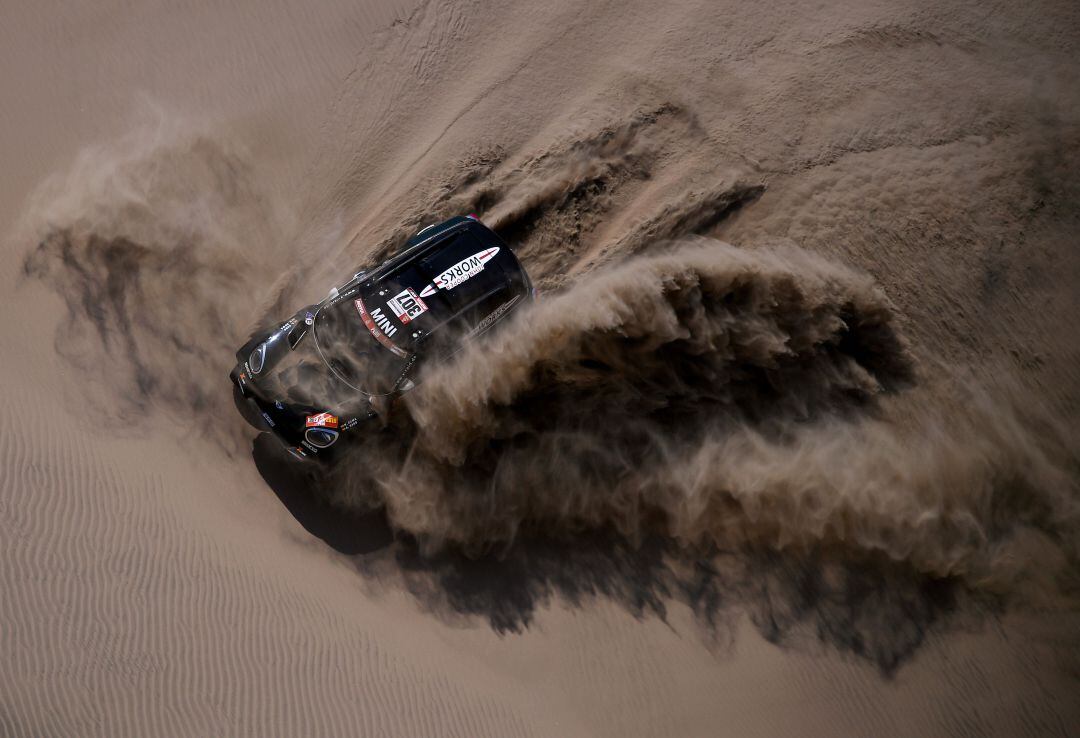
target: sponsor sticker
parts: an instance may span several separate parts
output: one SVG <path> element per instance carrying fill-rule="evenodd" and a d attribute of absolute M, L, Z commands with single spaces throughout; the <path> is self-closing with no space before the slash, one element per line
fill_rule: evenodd
<path fill-rule="evenodd" d="M 264 411 L 260 413 L 264 419 L 271 428 L 275 427 L 275 423 L 271 417 L 267 412 Z"/>
<path fill-rule="evenodd" d="M 400 389 L 408 381 L 408 374 L 416 362 L 419 354 L 413 354 L 408 360 L 399 375 L 395 381 L 393 386 L 395 390 Z"/>
<path fill-rule="evenodd" d="M 327 309 L 331 308 L 341 302 L 352 297 L 359 290 L 354 287 L 345 292 L 334 295 L 326 305 Z"/>
<path fill-rule="evenodd" d="M 413 319 L 427 311 L 428 307 L 412 288 L 407 288 L 388 301 L 387 304 L 397 317 L 402 324 L 407 324 Z"/>
<path fill-rule="evenodd" d="M 361 318 L 374 338 L 395 354 L 403 358 L 409 356 L 407 352 L 396 345 L 390 338 L 398 330 L 378 307 L 369 313 L 363 303 L 362 299 L 358 298 L 354 300 L 354 304 Z"/>
<path fill-rule="evenodd" d="M 484 270 L 485 265 L 499 252 L 500 247 L 492 247 L 483 251 L 474 254 L 460 261 L 447 269 L 434 279 L 433 283 L 424 288 L 420 293 L 420 297 L 427 297 L 434 294 L 437 289 L 451 290 Z"/>
<path fill-rule="evenodd" d="M 381 308 L 376 308 L 369 312 L 364 305 L 362 300 L 357 298 L 354 303 L 362 319 L 375 337 L 379 339 L 381 334 L 388 338 L 393 336 L 397 331 L 397 327 L 393 325 L 388 316 L 382 312 Z"/>
<path fill-rule="evenodd" d="M 371 318 L 379 328 L 388 338 L 393 336 L 397 332 L 398 328 L 394 326 L 387 315 L 383 313 L 381 308 L 375 308 L 370 313 Z"/>
<path fill-rule="evenodd" d="M 517 296 L 507 302 L 502 304 L 480 322 L 469 334 L 470 337 L 476 336 L 486 331 L 519 300 L 521 296 Z"/>
<path fill-rule="evenodd" d="M 305 424 L 306 428 L 321 428 L 338 429 L 339 425 L 339 419 L 331 414 L 325 412 L 307 417 Z"/>

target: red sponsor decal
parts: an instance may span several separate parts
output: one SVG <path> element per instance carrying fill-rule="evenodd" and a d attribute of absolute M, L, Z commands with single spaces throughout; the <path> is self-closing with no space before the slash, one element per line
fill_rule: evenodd
<path fill-rule="evenodd" d="M 316 415 L 308 416 L 306 420 L 306 428 L 322 428 L 337 429 L 339 426 L 339 418 L 329 413 L 324 412 Z"/>

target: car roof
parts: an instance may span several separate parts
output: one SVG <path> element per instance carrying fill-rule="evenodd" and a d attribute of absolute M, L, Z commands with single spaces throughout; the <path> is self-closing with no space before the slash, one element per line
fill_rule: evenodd
<path fill-rule="evenodd" d="M 411 354 L 425 343 L 437 341 L 446 343 L 489 327 L 512 306 L 531 297 L 531 284 L 522 266 L 512 251 L 495 233 L 473 218 L 457 217 L 426 229 L 406 243 L 402 251 L 371 272 L 361 277 L 357 295 L 363 309 L 361 316 L 371 333 L 388 348 L 396 347 Z"/>

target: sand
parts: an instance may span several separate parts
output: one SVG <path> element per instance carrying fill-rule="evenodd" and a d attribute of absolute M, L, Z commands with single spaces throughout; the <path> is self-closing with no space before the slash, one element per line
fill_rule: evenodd
<path fill-rule="evenodd" d="M 0 735 L 455 735 L 459 736 L 1074 735 L 1080 725 L 1080 603 L 1076 602 L 1080 443 L 1080 207 L 1080 8 L 1064 1 L 989 6 L 984 3 L 505 2 L 351 3 L 8 3 L 0 27 L 0 232 L 3 236 L 0 439 Z M 234 350 L 256 327 L 314 299 L 364 260 L 386 254 L 422 224 L 475 211 L 515 248 L 546 297 L 509 339 L 432 374 L 396 419 L 391 442 L 368 450 L 339 488 L 314 489 L 235 413 L 227 380 Z"/>

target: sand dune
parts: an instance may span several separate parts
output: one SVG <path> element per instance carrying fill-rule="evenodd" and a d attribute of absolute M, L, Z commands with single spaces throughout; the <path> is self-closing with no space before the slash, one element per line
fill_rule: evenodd
<path fill-rule="evenodd" d="M 1072 735 L 1079 724 L 1080 610 L 1077 605 L 1080 256 L 1080 69 L 1075 59 L 1080 12 L 1066 1 L 996 9 L 981 4 L 591 3 L 429 2 L 390 4 L 114 4 L 104 7 L 27 4 L 7 9 L 0 42 L 4 320 L 0 422 L 0 735 L 620 735 Z M 546 295 L 518 328 L 429 373 L 420 391 L 345 465 L 332 490 L 316 488 L 235 413 L 226 377 L 235 347 L 263 323 L 311 299 L 363 261 L 385 257 L 421 226 L 474 211 L 510 241 Z"/>

